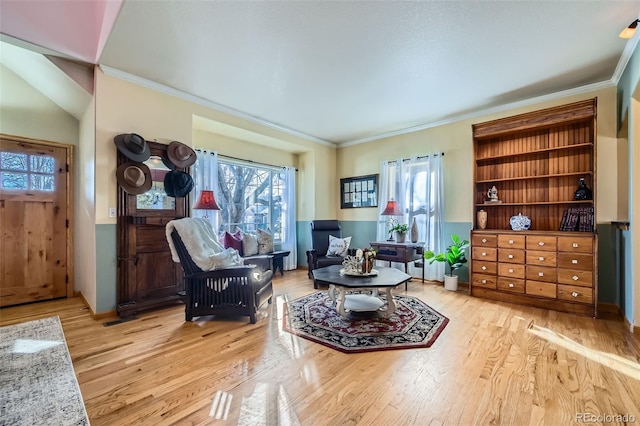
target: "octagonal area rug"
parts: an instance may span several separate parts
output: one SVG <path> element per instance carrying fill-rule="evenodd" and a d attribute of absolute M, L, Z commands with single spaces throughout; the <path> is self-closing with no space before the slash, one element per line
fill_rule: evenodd
<path fill-rule="evenodd" d="M 430 347 L 447 325 L 449 319 L 439 313 L 417 298 L 404 295 L 394 295 L 394 300 L 397 306 L 396 312 L 386 319 L 376 314 L 360 315 L 350 315 L 346 320 L 341 317 L 325 291 L 319 291 L 286 303 L 283 319 L 283 329 L 291 333 L 346 353 L 353 353 L 385 350 Z"/>

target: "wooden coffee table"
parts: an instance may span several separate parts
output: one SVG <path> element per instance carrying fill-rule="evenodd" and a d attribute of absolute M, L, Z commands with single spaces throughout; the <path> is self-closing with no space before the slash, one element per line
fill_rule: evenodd
<path fill-rule="evenodd" d="M 411 276 L 397 269 L 385 267 L 376 267 L 377 275 L 359 276 L 342 273 L 343 265 L 334 265 L 317 269 L 312 271 L 314 278 L 314 287 L 321 283 L 329 286 L 328 294 L 330 299 L 335 303 L 337 312 L 344 318 L 351 312 L 366 312 L 377 311 L 381 315 L 387 318 L 395 312 L 396 306 L 393 300 L 392 289 L 410 280 Z M 372 295 L 362 294 L 346 294 L 355 290 L 370 290 Z M 377 296 L 379 290 L 383 290 L 386 296 L 386 303 Z"/>

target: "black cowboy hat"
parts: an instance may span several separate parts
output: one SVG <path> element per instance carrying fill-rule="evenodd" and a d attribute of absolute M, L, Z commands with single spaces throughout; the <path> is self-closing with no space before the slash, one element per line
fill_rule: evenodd
<path fill-rule="evenodd" d="M 117 182 L 127 193 L 134 194 L 140 194 L 146 192 L 152 188 L 152 178 L 150 170 L 145 164 L 130 161 L 122 164 L 117 168 L 116 173 Z"/>
<path fill-rule="evenodd" d="M 194 185 L 192 177 L 187 173 L 180 171 L 173 170 L 166 173 L 164 180 L 164 188 L 168 196 L 173 197 L 185 197 L 193 189 Z"/>
<path fill-rule="evenodd" d="M 187 168 L 194 164 L 197 158 L 196 153 L 192 148 L 182 143 L 177 141 L 172 141 L 169 145 L 167 149 L 167 160 L 177 168 Z"/>
<path fill-rule="evenodd" d="M 132 161 L 143 162 L 150 158 L 150 148 L 145 139 L 141 136 L 134 133 L 128 134 L 121 134 L 114 137 L 114 142 L 120 152 Z"/>

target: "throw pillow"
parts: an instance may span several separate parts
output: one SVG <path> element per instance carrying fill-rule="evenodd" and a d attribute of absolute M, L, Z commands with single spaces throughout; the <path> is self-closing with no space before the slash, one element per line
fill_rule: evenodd
<path fill-rule="evenodd" d="M 246 233 L 242 233 L 243 249 L 243 256 L 245 257 L 252 256 L 258 254 L 258 242 L 256 234 Z"/>
<path fill-rule="evenodd" d="M 273 237 L 271 234 L 269 229 L 265 230 L 258 229 L 257 233 L 258 245 L 258 254 L 266 254 L 274 251 Z"/>
<path fill-rule="evenodd" d="M 342 257 L 346 256 L 350 243 L 352 237 L 348 237 L 340 238 L 330 235 L 329 236 L 329 247 L 326 255 L 333 256 L 338 256 Z"/>
<path fill-rule="evenodd" d="M 223 239 L 223 244 L 225 248 L 234 248 L 239 252 L 240 256 L 243 256 L 243 242 L 240 234 L 237 232 L 233 235 L 227 232 L 225 232 Z"/>

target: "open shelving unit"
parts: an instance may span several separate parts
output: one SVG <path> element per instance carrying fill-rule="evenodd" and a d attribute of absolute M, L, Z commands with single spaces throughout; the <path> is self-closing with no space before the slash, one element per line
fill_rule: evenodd
<path fill-rule="evenodd" d="M 597 98 L 473 125 L 474 159 L 474 207 L 476 212 L 484 209 L 487 213 L 487 228 L 480 230 L 475 215 L 472 236 L 472 276 L 470 290 L 473 295 L 567 311 L 594 315 L 597 296 L 595 215 L 596 159 L 596 120 Z M 558 283 L 558 277 L 567 271 L 559 269 L 572 265 L 560 265 L 558 259 L 580 242 L 580 253 L 584 253 L 585 237 L 591 240 L 588 258 L 581 258 L 582 263 L 590 261 L 589 270 L 592 275 L 584 282 L 583 274 L 567 283 Z M 560 232 L 565 211 L 576 208 L 592 212 L 589 232 Z M 519 250 L 504 259 L 522 259 L 522 266 L 510 282 L 499 270 L 507 271 L 515 268 L 500 268 L 499 254 L 508 250 Z M 519 214 L 527 216 L 532 220 L 528 231 L 511 231 L 510 218 Z M 584 178 L 594 197 L 589 200 L 574 200 L 579 178 Z M 500 203 L 487 203 L 487 192 L 495 185 Z M 473 246 L 481 246 L 493 249 L 481 251 L 481 258 L 475 258 Z M 499 241 L 512 241 L 508 247 L 500 247 Z M 580 291 L 563 285 L 580 284 Z M 540 254 L 540 250 L 553 252 L 553 256 Z M 538 266 L 551 269 L 534 272 Z M 534 273 L 540 273 L 541 281 L 535 280 Z M 575 243 L 565 238 L 578 238 Z M 535 256 L 546 261 L 533 261 Z M 525 261 L 529 258 L 533 259 L 531 265 Z"/>

